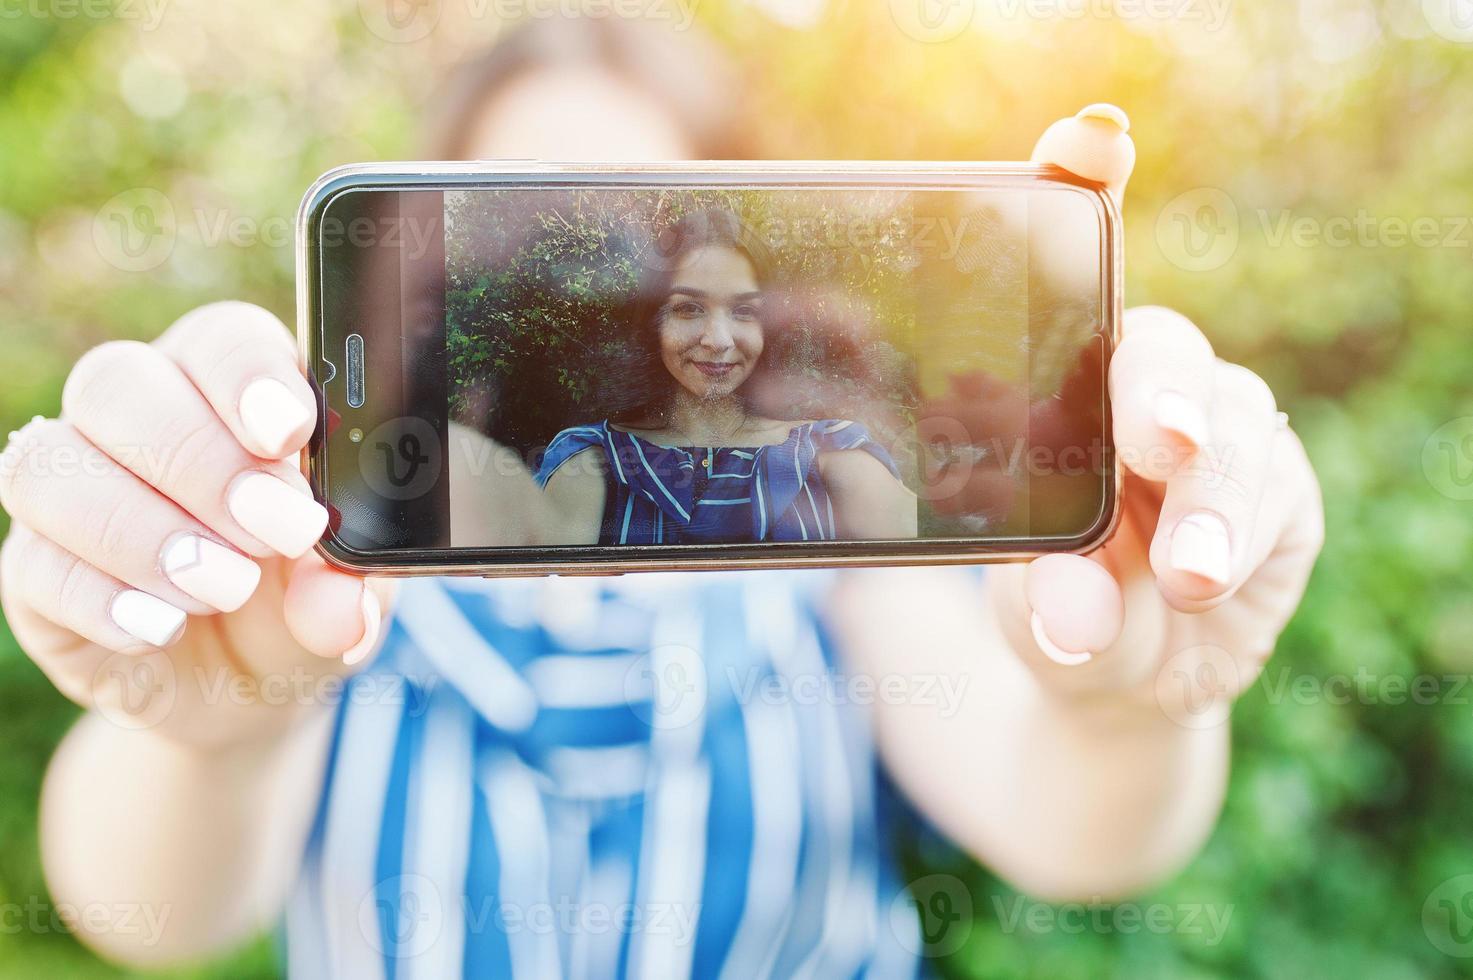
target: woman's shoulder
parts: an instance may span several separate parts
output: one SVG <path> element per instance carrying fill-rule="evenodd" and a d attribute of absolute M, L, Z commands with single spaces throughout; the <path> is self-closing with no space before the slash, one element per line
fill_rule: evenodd
<path fill-rule="evenodd" d="M 868 429 L 864 424 L 854 420 L 838 418 L 826 418 L 803 422 L 801 427 L 807 429 L 822 448 L 835 450 L 855 447 L 867 441 L 872 441 L 872 437 Z"/>
<path fill-rule="evenodd" d="M 860 421 L 838 418 L 827 418 L 804 423 L 804 427 L 810 432 L 813 443 L 820 454 L 854 451 L 865 453 L 873 457 L 898 477 L 898 470 L 891 455 L 883 445 L 875 439 L 868 428 Z"/>
<path fill-rule="evenodd" d="M 558 432 L 548 444 L 549 450 L 561 444 L 579 444 L 590 445 L 602 442 L 611 426 L 608 419 L 595 423 L 568 427 Z"/>
<path fill-rule="evenodd" d="M 797 447 L 805 438 L 816 442 L 826 437 L 833 426 L 850 425 L 845 420 L 808 418 L 801 419 L 760 417 L 749 423 L 754 437 L 754 445 L 777 448 L 785 445 Z"/>
<path fill-rule="evenodd" d="M 605 420 L 594 424 L 575 426 L 563 429 L 549 442 L 536 469 L 534 476 L 537 483 L 544 486 L 560 466 L 578 454 L 593 449 L 603 451 L 609 423 Z"/>
<path fill-rule="evenodd" d="M 838 418 L 817 418 L 813 419 L 769 419 L 761 421 L 761 435 L 772 437 L 757 443 L 775 448 L 788 447 L 798 452 L 806 442 L 821 452 L 853 447 L 871 438 L 868 429 L 860 422 Z"/>

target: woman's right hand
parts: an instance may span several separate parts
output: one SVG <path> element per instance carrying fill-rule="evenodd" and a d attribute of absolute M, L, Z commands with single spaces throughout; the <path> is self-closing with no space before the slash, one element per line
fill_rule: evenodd
<path fill-rule="evenodd" d="M 313 431 L 317 408 L 287 328 L 267 310 L 241 303 L 220 303 L 193 310 L 152 343 L 106 342 L 81 357 L 65 384 L 61 419 L 36 419 L 14 434 L 0 460 L 0 501 L 14 519 L 0 554 L 0 603 L 19 642 L 62 693 L 128 729 L 148 728 L 184 742 L 208 745 L 279 732 L 299 714 L 342 694 L 333 676 L 349 673 L 376 643 L 390 595 L 387 583 L 366 581 L 329 568 L 312 550 L 328 519 L 294 462 Z"/>

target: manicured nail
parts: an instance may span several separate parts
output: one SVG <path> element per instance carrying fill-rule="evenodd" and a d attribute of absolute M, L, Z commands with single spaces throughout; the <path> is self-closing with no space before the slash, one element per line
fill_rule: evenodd
<path fill-rule="evenodd" d="M 348 666 L 353 666 L 364 660 L 377 644 L 381 620 L 381 609 L 378 599 L 370 588 L 365 584 L 360 602 L 360 608 L 364 627 L 362 636 L 354 646 L 343 654 L 343 663 Z"/>
<path fill-rule="evenodd" d="M 1030 622 L 1032 633 L 1036 643 L 1053 662 L 1066 666 L 1076 666 L 1087 662 L 1092 658 L 1092 654 L 1088 652 L 1081 652 L 1077 653 L 1065 651 L 1052 641 L 1045 631 L 1040 615 L 1035 611 L 1031 613 Z"/>
<path fill-rule="evenodd" d="M 184 629 L 187 619 L 185 612 L 166 602 L 142 591 L 128 589 L 121 591 L 114 596 L 109 607 L 109 614 L 118 627 L 137 639 L 151 646 L 162 648 L 172 643 Z"/>
<path fill-rule="evenodd" d="M 1096 103 L 1085 107 L 1076 114 L 1076 118 L 1085 119 L 1101 119 L 1113 123 L 1124 133 L 1128 133 L 1130 128 L 1130 122 L 1126 113 L 1117 106 L 1106 103 Z"/>
<path fill-rule="evenodd" d="M 260 566 L 233 550 L 208 539 L 192 534 L 185 534 L 177 537 L 167 545 L 162 557 L 162 568 L 169 579 L 184 592 L 222 612 L 232 612 L 239 608 L 250 598 L 259 582 L 261 573 Z"/>
<path fill-rule="evenodd" d="M 1154 402 L 1154 419 L 1158 426 L 1184 443 L 1194 452 L 1208 443 L 1210 437 L 1206 417 L 1199 405 L 1191 399 L 1177 391 L 1164 390 L 1157 395 Z"/>
<path fill-rule="evenodd" d="M 1201 511 L 1187 515 L 1179 522 L 1172 535 L 1170 546 L 1170 565 L 1175 570 L 1199 575 L 1219 585 L 1227 585 L 1231 578 L 1231 548 L 1228 528 L 1221 518 L 1209 512 Z"/>
<path fill-rule="evenodd" d="M 259 472 L 251 472 L 237 479 L 227 495 L 227 506 L 232 516 L 243 529 L 276 551 L 289 558 L 298 557 L 310 550 L 321 536 L 327 524 L 328 516 L 326 509 L 305 494 L 273 476 Z"/>
<path fill-rule="evenodd" d="M 281 381 L 264 376 L 253 381 L 245 387 L 239 399 L 238 408 L 243 426 L 267 457 L 277 459 L 290 454 L 286 448 L 291 437 L 311 419 L 312 414 L 289 390 Z"/>

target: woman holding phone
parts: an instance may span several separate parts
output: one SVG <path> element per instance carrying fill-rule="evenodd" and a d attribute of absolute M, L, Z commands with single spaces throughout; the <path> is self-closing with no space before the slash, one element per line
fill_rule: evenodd
<path fill-rule="evenodd" d="M 216 954 L 284 917 L 291 974 L 304 977 L 912 975 L 926 949 L 891 846 L 897 813 L 912 810 L 1009 881 L 1040 899 L 1106 899 L 1146 888 L 1187 863 L 1210 832 L 1226 791 L 1229 704 L 1257 675 L 1301 596 L 1324 532 L 1317 483 L 1302 448 L 1255 374 L 1217 359 L 1198 328 L 1164 309 L 1131 310 L 1109 369 L 1115 439 L 1126 462 L 1177 460 L 1129 474 L 1120 529 L 1100 551 L 987 569 L 643 575 L 611 580 L 364 580 L 330 568 L 310 550 L 328 519 L 291 462 L 315 429 L 315 404 L 284 325 L 261 308 L 222 303 L 190 313 L 153 344 L 109 344 L 84 356 L 66 385 L 62 416 L 25 425 L 0 461 L 0 500 L 15 519 L 0 564 L 5 612 L 21 644 L 58 688 L 89 709 L 55 753 L 43 791 L 41 843 L 50 887 L 59 902 L 169 910 L 157 936 L 80 920 L 79 937 L 116 960 L 152 965 Z M 435 156 L 630 159 L 735 155 L 699 135 L 735 132 L 716 109 L 737 90 L 689 33 L 677 39 L 616 19 L 540 25 L 510 40 L 471 74 Z M 730 377 L 757 355 L 734 297 L 761 291 L 757 269 L 729 249 L 692 252 L 678 278 L 711 261 L 731 344 L 679 367 L 726 414 L 692 412 L 684 395 L 637 433 L 657 445 L 780 444 L 781 428 L 740 418 Z M 1047 129 L 1033 155 L 1122 193 L 1135 156 L 1122 112 L 1096 105 Z M 866 709 L 829 693 L 845 678 L 866 678 L 885 693 Z M 1157 678 L 1213 678 L 1177 707 Z M 341 696 L 272 697 L 283 677 Z M 874 452 L 836 451 L 892 478 Z M 48 466 L 62 451 L 85 454 L 82 468 Z M 1227 469 L 1206 474 L 1194 461 L 1209 454 Z M 838 506 L 842 481 L 819 469 Z"/>
<path fill-rule="evenodd" d="M 649 377 L 632 385 L 649 391 L 645 404 L 622 419 L 565 429 L 549 443 L 535 477 L 553 508 L 553 544 L 659 544 L 905 538 L 916 534 L 916 498 L 902 483 L 889 453 L 858 423 L 846 420 L 786 421 L 757 415 L 746 392 L 765 353 L 764 309 L 772 265 L 764 245 L 732 211 L 712 209 L 689 213 L 661 235 L 660 261 L 649 263 L 633 307 L 633 332 Z"/>

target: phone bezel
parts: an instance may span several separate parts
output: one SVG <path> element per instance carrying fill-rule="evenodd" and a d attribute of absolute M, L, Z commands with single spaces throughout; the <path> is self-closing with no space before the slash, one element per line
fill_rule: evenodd
<path fill-rule="evenodd" d="M 962 190 L 1043 183 L 1068 186 L 1089 195 L 1100 218 L 1103 360 L 1106 372 L 1118 341 L 1123 311 L 1123 247 L 1120 211 L 1103 186 L 1053 166 L 1015 163 L 938 163 L 787 161 L 718 161 L 639 163 L 557 163 L 527 160 L 357 164 L 332 169 L 317 180 L 304 196 L 297 218 L 298 338 L 302 366 L 310 379 L 322 348 L 318 266 L 311 248 L 313 223 L 338 194 L 359 190 L 451 190 L 475 185 L 602 186 L 655 186 L 890 187 L 921 190 Z M 548 548 L 429 548 L 366 552 L 346 546 L 328 528 L 316 549 L 330 564 L 359 574 L 512 577 L 543 575 L 604 575 L 648 571 L 989 564 L 1030 559 L 1046 553 L 1087 553 L 1107 541 L 1119 523 L 1123 470 L 1112 438 L 1112 411 L 1106 385 L 1103 409 L 1105 446 L 1114 466 L 1101 514 L 1091 529 L 1077 536 L 994 539 L 960 538 L 808 543 L 765 542 L 711 545 L 601 545 Z M 325 404 L 320 404 L 318 429 L 302 456 L 302 466 L 317 500 L 325 503 Z"/>

